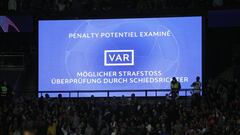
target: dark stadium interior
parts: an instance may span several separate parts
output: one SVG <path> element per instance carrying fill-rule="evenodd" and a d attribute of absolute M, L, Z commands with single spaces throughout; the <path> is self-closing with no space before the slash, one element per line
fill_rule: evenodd
<path fill-rule="evenodd" d="M 0 135 L 240 135 L 240 36 L 240 0 L 118 0 L 11 0 L 0 0 L 0 16 L 6 16 L 15 22 L 20 31 L 19 33 L 13 26 L 9 27 L 8 32 L 4 32 L 4 28 L 0 26 Z M 38 97 L 38 66 L 39 49 L 38 30 L 39 20 L 69 20 L 119 18 L 181 17 L 182 16 L 203 16 L 202 65 L 202 95 L 198 97 L 192 96 L 183 96 L 176 100 L 165 96 L 160 97 L 156 96 L 152 97 L 138 97 L 133 94 L 129 97 L 120 95 L 117 97 L 108 96 L 103 98 L 94 97 L 80 98 L 61 97 L 53 98 L 45 93 Z M 6 86 L 7 90 L 6 95 L 1 93 Z M 21 22 L 21 17 L 25 18 Z"/>

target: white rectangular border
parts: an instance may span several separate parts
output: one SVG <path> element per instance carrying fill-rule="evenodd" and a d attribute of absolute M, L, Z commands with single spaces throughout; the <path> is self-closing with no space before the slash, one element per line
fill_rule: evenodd
<path fill-rule="evenodd" d="M 133 66 L 134 64 L 134 50 L 104 50 L 104 66 Z M 132 54 L 132 59 L 131 63 L 123 63 L 109 64 L 107 62 L 107 53 L 110 52 L 131 52 Z"/>

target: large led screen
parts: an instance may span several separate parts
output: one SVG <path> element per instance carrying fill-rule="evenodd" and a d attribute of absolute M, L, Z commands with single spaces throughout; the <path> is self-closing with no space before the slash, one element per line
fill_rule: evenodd
<path fill-rule="evenodd" d="M 170 89 L 170 82 L 172 77 L 176 77 L 181 84 L 182 89 L 188 89 L 197 76 L 201 77 L 202 73 L 202 17 L 197 16 L 191 17 L 177 17 L 155 18 L 139 18 L 117 19 L 99 19 L 77 20 L 45 20 L 39 21 L 39 77 L 38 79 L 39 91 L 80 91 L 117 90 L 115 91 L 127 90 L 131 91 L 138 90 L 157 90 Z"/>

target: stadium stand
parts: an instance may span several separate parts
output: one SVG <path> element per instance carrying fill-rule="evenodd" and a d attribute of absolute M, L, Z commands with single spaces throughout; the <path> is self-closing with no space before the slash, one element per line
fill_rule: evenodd
<path fill-rule="evenodd" d="M 146 98 L 130 97 L 119 97 L 97 98 L 92 96 L 91 98 L 62 98 L 60 94 L 58 98 L 52 98 L 47 95 L 37 99 L 37 72 L 38 68 L 37 59 L 37 20 L 41 17 L 55 15 L 59 18 L 69 18 L 68 16 L 78 16 L 75 18 L 93 17 L 91 16 L 104 17 L 125 15 L 129 16 L 133 15 L 152 15 L 167 14 L 173 12 L 189 12 L 215 10 L 221 10 L 236 9 L 240 7 L 240 0 L 142 0 L 121 0 L 117 1 L 109 0 L 0 0 L 0 13 L 12 15 L 30 14 L 34 14 L 34 28 L 33 33 L 23 33 L 16 35 L 11 33 L 6 35 L 0 34 L 0 88 L 1 92 L 0 101 L 0 135 L 240 135 L 240 74 L 239 66 L 240 62 L 239 49 L 239 38 L 235 35 L 239 35 L 239 27 L 223 28 L 208 28 L 207 43 L 209 45 L 206 51 L 206 63 L 207 67 L 206 76 L 207 81 L 203 90 L 203 94 L 198 100 L 194 100 L 194 97 L 181 97 L 175 101 L 165 97 Z"/>

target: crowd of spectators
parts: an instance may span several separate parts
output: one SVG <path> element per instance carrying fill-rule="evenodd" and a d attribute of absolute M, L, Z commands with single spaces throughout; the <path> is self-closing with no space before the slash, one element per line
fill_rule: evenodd
<path fill-rule="evenodd" d="M 48 98 L 40 98 L 40 99 L 18 96 L 14 96 L 10 98 L 1 100 L 0 109 L 0 135 L 21 135 L 24 131 L 26 135 L 135 135 L 218 135 L 236 135 L 240 134 L 240 101 L 239 80 L 235 79 L 235 81 L 229 82 L 219 80 L 209 81 L 201 99 L 201 103 L 188 106 L 184 104 L 180 101 L 185 97 L 180 97 L 177 101 L 173 100 L 160 98 L 156 100 L 150 99 L 141 99 L 133 97 L 129 98 L 94 98 L 94 97 L 87 99 L 64 99 L 60 97 L 56 99 Z"/>
<path fill-rule="evenodd" d="M 36 12 L 40 14 L 46 12 L 46 13 L 59 12 L 68 12 L 81 14 L 93 14 L 113 12 L 129 12 L 127 13 L 135 12 L 139 13 L 140 12 L 154 12 L 166 10 L 181 9 L 185 10 L 188 9 L 196 9 L 229 8 L 239 7 L 240 3 L 240 0 L 183 0 L 128 0 L 122 0 L 118 1 L 110 0 L 40 0 L 0 0 L 0 9 L 4 9 L 10 11 L 14 11 L 32 13 Z"/>

